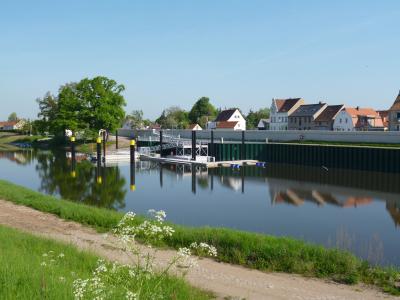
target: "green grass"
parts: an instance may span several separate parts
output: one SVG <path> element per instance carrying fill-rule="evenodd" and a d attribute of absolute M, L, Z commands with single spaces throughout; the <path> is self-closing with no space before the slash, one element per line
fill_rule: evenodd
<path fill-rule="evenodd" d="M 400 295 L 400 273 L 398 269 L 373 267 L 349 253 L 341 250 L 326 248 L 290 238 L 275 237 L 265 235 L 222 228 L 195 228 L 173 225 L 177 232 L 163 245 L 157 245 L 175 248 L 186 246 L 192 242 L 207 242 L 215 246 L 218 251 L 218 259 L 222 261 L 265 271 L 272 271 L 293 273 L 320 278 L 327 278 L 339 282 L 351 284 L 361 282 L 375 285 L 380 287 L 385 291 L 393 294 Z M 46 195 L 0 180 L 0 198 L 31 207 L 38 210 L 54 214 L 64 219 L 71 220 L 94 227 L 101 232 L 107 231 L 113 228 L 124 214 L 118 212 L 71 202 Z"/>
<path fill-rule="evenodd" d="M 33 236 L 19 231 L 2 226 L 0 226 L 0 299 L 4 300 L 13 299 L 73 299 L 73 289 L 72 284 L 75 278 L 88 278 L 94 269 L 99 258 L 89 253 L 80 251 L 74 247 L 50 240 Z M 210 294 L 199 290 L 188 285 L 184 280 L 173 277 L 168 277 L 162 287 L 167 299 L 210 299 Z M 54 250 L 54 258 L 62 252 L 65 256 L 61 259 L 56 258 L 57 263 L 46 267 L 41 266 L 41 262 L 50 260 L 43 257 L 43 253 L 47 253 Z M 150 289 L 153 282 L 148 282 Z"/>
<path fill-rule="evenodd" d="M 293 141 L 281 142 L 284 143 L 294 143 L 298 144 L 319 145 L 323 145 L 344 146 L 351 146 L 370 147 L 391 148 L 400 148 L 400 143 L 371 143 L 355 142 L 351 142 L 331 141 L 319 141 L 307 140 L 299 141 L 295 140 L 297 141 Z"/>

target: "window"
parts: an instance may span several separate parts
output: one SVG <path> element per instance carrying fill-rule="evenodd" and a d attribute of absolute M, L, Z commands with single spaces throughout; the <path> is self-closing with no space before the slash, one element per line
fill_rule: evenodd
<path fill-rule="evenodd" d="M 400 122 L 400 112 L 397 112 L 397 121 Z"/>
<path fill-rule="evenodd" d="M 348 123 L 348 119 L 346 117 L 345 121 L 346 125 Z"/>
<path fill-rule="evenodd" d="M 341 119 L 340 117 L 339 122 L 342 123 L 342 118 Z"/>

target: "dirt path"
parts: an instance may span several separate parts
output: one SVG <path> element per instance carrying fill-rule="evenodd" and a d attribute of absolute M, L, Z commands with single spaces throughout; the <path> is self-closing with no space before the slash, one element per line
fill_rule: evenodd
<path fill-rule="evenodd" d="M 209 259 L 201 259 L 196 268 L 192 269 L 188 275 L 187 279 L 192 285 L 215 292 L 220 299 L 230 295 L 234 299 L 265 299 L 330 300 L 349 299 L 353 300 L 362 299 L 399 299 L 361 285 L 355 286 L 342 285 L 315 279 L 309 279 L 294 275 L 279 273 L 266 273 L 224 263 L 219 263 Z M 38 235 L 73 244 L 81 249 L 91 251 L 105 258 L 123 263 L 129 263 L 127 255 L 116 246 L 116 242 L 114 236 L 100 234 L 91 229 L 74 222 L 67 222 L 53 215 L 40 212 L 24 206 L 19 206 L 7 201 L 0 200 L 0 224 Z M 164 264 L 175 252 L 166 250 L 157 252 L 157 263 Z"/>

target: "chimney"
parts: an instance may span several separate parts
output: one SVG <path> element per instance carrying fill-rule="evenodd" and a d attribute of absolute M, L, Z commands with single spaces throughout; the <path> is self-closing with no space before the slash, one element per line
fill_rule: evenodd
<path fill-rule="evenodd" d="M 319 100 L 319 104 L 322 104 L 321 100 L 320 102 Z"/>
<path fill-rule="evenodd" d="M 358 106 L 357 105 L 356 110 L 359 110 L 361 108 Z"/>

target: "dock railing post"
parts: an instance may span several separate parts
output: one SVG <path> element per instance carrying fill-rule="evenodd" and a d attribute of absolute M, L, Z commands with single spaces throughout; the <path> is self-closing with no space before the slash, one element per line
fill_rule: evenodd
<path fill-rule="evenodd" d="M 115 137 L 116 135 L 116 148 L 118 151 L 118 128 L 116 131 Z"/>
<path fill-rule="evenodd" d="M 163 152 L 162 154 L 163 146 L 163 132 L 164 131 L 160 130 L 160 157 L 163 157 Z"/>
<path fill-rule="evenodd" d="M 192 160 L 195 161 L 196 161 L 196 131 L 194 130 L 192 130 Z"/>
<path fill-rule="evenodd" d="M 245 131 L 243 130 L 241 134 L 242 134 L 241 141 L 241 159 L 244 160 L 245 158 Z"/>

